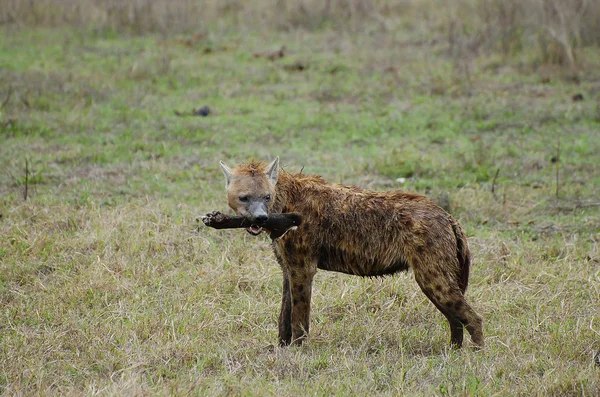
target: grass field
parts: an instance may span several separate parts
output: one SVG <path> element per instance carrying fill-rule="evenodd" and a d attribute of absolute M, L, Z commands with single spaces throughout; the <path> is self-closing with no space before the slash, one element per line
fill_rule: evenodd
<path fill-rule="evenodd" d="M 8 395 L 367 395 L 600 396 L 600 368 L 594 366 L 593 356 L 600 348 L 600 54 L 597 48 L 581 48 L 578 69 L 542 64 L 524 54 L 508 59 L 498 55 L 471 57 L 453 54 L 444 38 L 411 26 L 388 32 L 375 30 L 360 34 L 325 29 L 270 31 L 207 30 L 203 35 L 131 35 L 107 29 L 6 27 L 0 33 L 0 132 L 0 388 Z M 451 211 L 467 230 L 474 260 L 467 297 L 484 319 L 486 349 L 450 350 L 447 321 L 420 292 L 410 272 L 373 280 L 320 271 L 315 278 L 311 336 L 303 348 L 278 348 L 276 342 L 282 278 L 266 237 L 255 238 L 241 231 L 216 231 L 198 227 L 195 217 L 213 210 L 225 210 L 224 181 L 217 161 L 233 164 L 254 157 L 268 161 L 278 154 L 285 170 L 321 174 L 328 180 L 381 190 L 402 189 L 426 194 Z M 284 47 L 285 57 L 273 60 L 253 55 Z M 204 105 L 212 109 L 209 117 L 180 116 Z"/>

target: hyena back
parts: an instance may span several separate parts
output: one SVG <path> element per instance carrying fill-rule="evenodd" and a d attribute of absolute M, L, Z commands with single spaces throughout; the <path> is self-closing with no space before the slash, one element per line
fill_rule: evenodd
<path fill-rule="evenodd" d="M 283 294 L 279 323 L 279 340 L 281 345 L 301 344 L 308 334 L 312 281 L 317 269 L 334 271 L 361 276 L 383 276 L 412 268 L 416 282 L 424 293 L 447 319 L 450 325 L 452 345 L 460 347 L 463 341 L 463 326 L 467 329 L 476 346 L 483 347 L 482 319 L 466 301 L 464 295 L 468 284 L 470 253 L 465 233 L 456 220 L 427 197 L 400 191 L 375 192 L 352 186 L 326 183 L 321 177 L 279 172 L 277 158 L 269 165 L 254 160 L 231 169 L 221 162 L 221 167 L 226 177 L 228 205 L 238 214 L 253 219 L 261 219 L 271 213 L 297 212 L 303 216 L 302 226 L 273 241 L 274 252 L 283 272 Z M 261 228 L 254 226 L 247 229 L 253 235 L 260 234 Z"/>

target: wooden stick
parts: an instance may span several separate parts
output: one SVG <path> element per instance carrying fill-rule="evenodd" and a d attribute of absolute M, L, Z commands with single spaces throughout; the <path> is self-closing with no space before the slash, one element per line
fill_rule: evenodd
<path fill-rule="evenodd" d="M 301 214 L 295 213 L 271 214 L 266 221 L 260 222 L 256 221 L 252 221 L 242 216 L 228 216 L 216 210 L 201 217 L 202 222 L 207 226 L 217 229 L 247 228 L 253 225 L 269 230 L 271 239 L 276 239 L 282 236 L 288 231 L 301 225 L 302 221 Z"/>

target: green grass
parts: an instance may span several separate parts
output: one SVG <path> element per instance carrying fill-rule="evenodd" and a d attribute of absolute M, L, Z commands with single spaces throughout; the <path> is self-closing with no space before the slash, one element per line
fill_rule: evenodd
<path fill-rule="evenodd" d="M 578 83 L 558 69 L 545 84 L 538 70 L 508 63 L 500 69 L 488 67 L 495 59 L 476 59 L 467 81 L 441 44 L 418 45 L 419 33 L 408 30 L 391 36 L 334 34 L 328 31 L 213 34 L 190 49 L 173 38 L 121 35 L 111 32 L 62 29 L 5 30 L 0 33 L 0 102 L 12 86 L 12 95 L 0 114 L 0 386 L 7 394 L 348 395 L 596 395 L 600 392 L 599 371 L 591 359 L 600 346 L 599 287 L 600 118 L 598 85 L 600 60 L 597 51 L 585 57 L 591 66 L 578 72 Z M 226 206 L 218 159 L 233 163 L 255 157 L 267 160 L 279 154 L 286 170 L 321 174 L 329 181 L 351 183 L 371 189 L 407 189 L 444 201 L 467 230 L 474 258 L 468 298 L 485 319 L 486 350 L 448 350 L 449 331 L 445 320 L 417 288 L 410 273 L 372 280 L 322 272 L 316 276 L 310 340 L 301 348 L 278 348 L 275 341 L 282 278 L 267 240 L 240 232 L 197 229 L 196 216 Z M 177 117 L 173 111 L 189 111 L 204 104 L 212 108 L 210 117 Z M 252 54 L 277 49 L 284 44 L 289 52 L 275 63 Z M 29 164 L 28 201 L 23 200 L 26 158 Z M 304 62 L 308 69 L 297 72 L 284 66 Z M 572 102 L 575 93 L 582 93 L 584 101 Z M 561 177 L 556 198 L 556 169 Z"/>

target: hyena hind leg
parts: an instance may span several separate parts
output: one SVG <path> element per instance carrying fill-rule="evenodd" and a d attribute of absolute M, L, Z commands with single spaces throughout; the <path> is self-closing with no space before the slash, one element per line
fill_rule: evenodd
<path fill-rule="evenodd" d="M 460 306 L 460 309 L 456 309 L 456 314 L 464 325 L 471 336 L 473 342 L 479 350 L 484 347 L 483 327 L 483 323 L 482 319 L 472 308 L 466 301 L 463 295 L 462 299 L 455 302 L 453 306 Z"/>
<path fill-rule="evenodd" d="M 461 347 L 463 340 L 463 326 L 467 329 L 475 345 L 479 348 L 483 348 L 484 344 L 482 326 L 482 319 L 470 306 L 466 301 L 464 296 L 457 282 L 450 282 L 451 285 L 447 285 L 437 284 L 431 284 L 431 279 L 426 281 L 415 272 L 415 277 L 418 284 L 424 293 L 436 307 L 447 319 L 450 325 L 451 337 L 451 344 L 456 347 Z M 440 280 L 433 276 L 433 280 Z"/>
<path fill-rule="evenodd" d="M 455 331 L 454 327 L 457 322 L 460 323 L 460 328 L 465 327 L 471 336 L 472 341 L 479 349 L 484 347 L 484 344 L 482 319 L 472 308 L 466 301 L 460 290 L 456 294 L 452 294 L 449 301 L 443 303 L 442 313 L 444 313 L 449 320 L 451 326 L 452 338 L 452 342 L 454 342 Z M 456 345 L 460 348 L 460 343 Z M 453 317 L 453 321 L 449 319 Z"/>
<path fill-rule="evenodd" d="M 463 342 L 464 328 L 463 323 L 448 310 L 445 306 L 441 305 L 436 300 L 432 299 L 427 293 L 428 297 L 436 307 L 446 318 L 449 323 L 450 327 L 451 335 L 451 342 L 450 340 L 452 346 L 458 348 L 462 347 Z"/>

